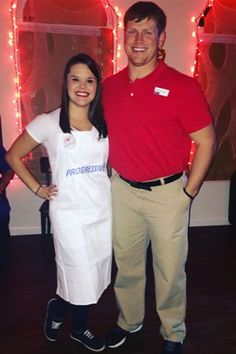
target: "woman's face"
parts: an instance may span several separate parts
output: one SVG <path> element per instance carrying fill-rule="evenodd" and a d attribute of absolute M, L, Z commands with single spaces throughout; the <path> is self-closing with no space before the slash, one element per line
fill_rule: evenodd
<path fill-rule="evenodd" d="M 88 107 L 95 97 L 97 88 L 97 81 L 95 76 L 90 70 L 86 64 L 79 63 L 72 66 L 69 73 L 67 77 L 67 89 L 70 102 L 79 107 Z"/>

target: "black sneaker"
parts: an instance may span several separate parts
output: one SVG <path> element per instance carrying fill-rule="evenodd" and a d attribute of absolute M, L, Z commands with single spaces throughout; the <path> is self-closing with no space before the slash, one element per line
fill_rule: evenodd
<path fill-rule="evenodd" d="M 141 325 L 140 325 L 135 329 L 131 331 L 127 331 L 123 329 L 117 325 L 114 325 L 107 334 L 105 340 L 106 345 L 110 348 L 116 348 L 122 345 L 125 341 L 128 335 L 131 334 L 135 333 L 141 330 L 143 326 Z"/>
<path fill-rule="evenodd" d="M 105 349 L 105 345 L 102 339 L 96 337 L 91 333 L 89 329 L 87 329 L 83 332 L 77 332 L 73 330 L 71 331 L 70 336 L 73 340 L 80 342 L 82 344 L 88 349 L 92 351 L 99 352 L 104 350 Z"/>
<path fill-rule="evenodd" d="M 182 354 L 183 346 L 181 342 L 176 342 L 165 340 L 164 343 L 161 353 L 162 354 Z"/>
<path fill-rule="evenodd" d="M 58 335 L 59 329 L 62 323 L 62 320 L 60 320 L 53 318 L 52 311 L 52 303 L 58 300 L 54 298 L 48 302 L 46 315 L 44 325 L 44 333 L 46 337 L 48 340 L 53 342 L 57 340 L 58 339 Z"/>

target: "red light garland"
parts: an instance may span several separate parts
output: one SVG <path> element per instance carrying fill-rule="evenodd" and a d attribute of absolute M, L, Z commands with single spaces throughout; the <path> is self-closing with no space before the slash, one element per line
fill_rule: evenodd
<path fill-rule="evenodd" d="M 9 10 L 11 17 L 11 22 L 12 28 L 9 34 L 8 42 L 10 47 L 12 47 L 13 53 L 9 58 L 14 61 L 15 76 L 14 80 L 15 84 L 15 96 L 12 102 L 15 106 L 15 112 L 16 124 L 19 135 L 22 131 L 21 108 L 20 100 L 21 96 L 21 92 L 20 77 L 21 76 L 20 69 L 18 51 L 19 53 L 19 48 L 17 40 L 17 26 L 16 11 L 18 3 L 18 0 L 12 0 Z M 120 57 L 121 53 L 121 47 L 118 43 L 118 39 L 117 30 L 122 27 L 122 22 L 117 19 L 122 17 L 122 16 L 118 8 L 113 9 L 107 0 L 100 0 L 103 5 L 107 15 L 107 24 L 109 28 L 113 28 L 114 44 L 113 57 L 112 61 L 113 69 L 114 74 L 119 68 L 117 66 L 117 62 Z M 114 12 L 117 16 L 117 18 L 114 17 Z"/>
<path fill-rule="evenodd" d="M 198 76 L 198 63 L 200 55 L 200 51 L 199 48 L 200 44 L 203 40 L 199 38 L 199 31 L 201 31 L 204 26 L 204 19 L 212 7 L 214 0 L 209 0 L 207 4 L 198 17 L 192 17 L 191 21 L 196 24 L 197 28 L 196 32 L 192 32 L 192 37 L 197 39 L 196 40 L 196 45 L 194 62 L 192 68 L 191 66 L 191 71 L 195 80 Z M 194 141 L 192 141 L 192 144 L 189 159 L 188 166 L 190 170 L 193 161 L 196 148 Z"/>
<path fill-rule="evenodd" d="M 195 22 L 197 27 L 197 28 L 196 32 L 193 32 L 192 35 L 195 39 L 196 37 L 196 43 L 195 56 L 194 63 L 191 69 L 191 71 L 193 74 L 194 78 L 197 78 L 198 76 L 198 62 L 200 54 L 199 47 L 199 46 L 202 41 L 202 40 L 199 36 L 199 34 L 204 26 L 204 20 L 208 13 L 211 9 L 213 5 L 214 0 L 209 0 L 207 4 L 199 16 L 195 18 L 195 17 L 192 18 L 192 22 Z"/>
<path fill-rule="evenodd" d="M 14 80 L 16 87 L 15 96 L 13 100 L 13 104 L 15 105 L 15 112 L 16 124 L 18 131 L 19 135 L 22 131 L 21 117 L 20 102 L 20 93 L 21 89 L 20 82 L 20 76 L 18 58 L 18 49 L 16 41 L 17 39 L 16 33 L 17 29 L 16 18 L 16 9 L 18 0 L 13 0 L 9 9 L 9 11 L 11 14 L 12 30 L 9 34 L 9 38 L 8 42 L 11 48 L 12 46 L 13 50 L 13 55 L 9 58 L 14 61 L 15 76 Z"/>

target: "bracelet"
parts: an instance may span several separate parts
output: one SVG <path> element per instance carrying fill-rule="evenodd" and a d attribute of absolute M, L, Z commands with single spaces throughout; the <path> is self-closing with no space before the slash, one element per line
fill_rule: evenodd
<path fill-rule="evenodd" d="M 183 188 L 184 193 L 190 198 L 193 200 L 195 198 L 187 192 L 185 188 Z"/>
<path fill-rule="evenodd" d="M 40 185 L 36 191 L 35 194 L 37 196 L 39 191 L 42 186 Z"/>

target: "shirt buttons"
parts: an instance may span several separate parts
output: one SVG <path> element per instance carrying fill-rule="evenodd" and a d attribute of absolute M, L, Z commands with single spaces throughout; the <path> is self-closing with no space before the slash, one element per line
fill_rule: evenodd
<path fill-rule="evenodd" d="M 130 96 L 134 96 L 134 93 L 132 92 L 131 91 Z"/>

